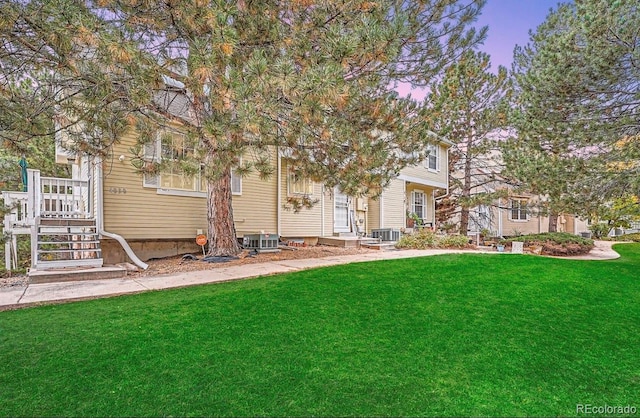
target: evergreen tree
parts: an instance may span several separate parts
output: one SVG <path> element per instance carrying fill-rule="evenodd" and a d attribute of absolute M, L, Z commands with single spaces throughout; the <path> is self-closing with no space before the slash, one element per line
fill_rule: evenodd
<path fill-rule="evenodd" d="M 243 175 L 254 169 L 267 178 L 274 172 L 269 153 L 277 146 L 290 161 L 296 176 L 310 178 L 353 195 L 378 192 L 402 166 L 425 157 L 424 149 L 430 140 L 424 112 L 414 100 L 398 97 L 393 90 L 401 82 L 425 86 L 459 55 L 482 39 L 485 32 L 465 29 L 475 19 L 484 1 L 429 0 L 416 2 L 396 1 L 297 0 L 293 1 L 229 1 L 183 0 L 157 2 L 120 0 L 77 1 L 73 0 L 12 1 L 0 5 L 0 72 L 0 114 L 7 112 L 0 122 L 0 135 L 14 142 L 49 133 L 47 122 L 55 118 L 55 129 L 63 130 L 79 151 L 102 155 L 126 131 L 135 128 L 140 136 L 138 167 L 143 171 L 162 170 L 162 164 L 146 164 L 142 150 L 170 120 L 179 121 L 196 151 L 179 163 L 182 170 L 198 170 L 203 162 L 208 183 L 208 218 L 211 255 L 231 255 L 239 252 L 231 208 L 231 168 Z M 171 112 L 160 99 L 176 92 L 189 103 L 182 112 Z M 402 156 L 417 149 L 417 159 Z"/>
<path fill-rule="evenodd" d="M 638 116 L 640 100 L 639 76 L 640 18 L 636 2 L 624 0 L 613 2 L 597 0 L 586 0 L 570 4 L 561 4 L 531 36 L 531 41 L 527 46 L 515 48 L 514 75 L 517 96 L 512 122 L 517 132 L 517 137 L 505 144 L 505 158 L 508 174 L 522 182 L 528 190 L 548 196 L 550 230 L 555 230 L 557 213 L 568 211 L 589 215 L 587 208 L 596 202 L 600 204 L 631 191 L 637 195 L 639 191 L 640 149 Z"/>
<path fill-rule="evenodd" d="M 460 232 L 465 235 L 468 230 L 470 221 L 470 208 L 480 205 L 491 205 L 499 194 L 501 163 L 500 156 L 494 151 L 498 148 L 497 138 L 490 136 L 506 126 L 507 116 L 506 98 L 508 83 L 507 72 L 504 67 L 500 67 L 495 75 L 490 70 L 490 57 L 486 53 L 469 51 L 462 55 L 459 61 L 447 69 L 442 83 L 433 83 L 429 97 L 430 107 L 429 120 L 436 132 L 454 143 L 450 151 L 450 199 L 459 207 L 460 223 Z M 451 214 L 456 212 L 449 210 Z"/>

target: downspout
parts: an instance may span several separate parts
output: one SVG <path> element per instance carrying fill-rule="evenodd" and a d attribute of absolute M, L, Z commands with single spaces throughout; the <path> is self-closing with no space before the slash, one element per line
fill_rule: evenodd
<path fill-rule="evenodd" d="M 278 147 L 276 147 L 277 157 L 277 199 L 276 210 L 277 234 L 279 238 L 281 235 L 281 206 L 282 202 L 281 201 L 282 197 L 281 186 L 282 181 L 281 176 L 282 175 L 281 158 L 280 152 Z"/>
<path fill-rule="evenodd" d="M 498 236 L 501 237 L 503 236 L 503 210 L 501 206 L 501 202 L 502 201 L 498 200 Z"/>
<path fill-rule="evenodd" d="M 379 202 L 380 206 L 379 217 L 380 215 L 379 226 L 380 229 L 384 228 L 384 190 L 383 190 L 380 196 Z"/>
<path fill-rule="evenodd" d="M 116 240 L 122 247 L 127 255 L 135 265 L 145 270 L 148 268 L 148 265 L 137 257 L 129 245 L 123 237 L 117 234 L 108 232 L 104 230 L 103 213 L 103 208 L 102 161 L 100 159 L 96 165 L 97 170 L 94 170 L 94 186 L 97 196 L 97 206 L 95 214 L 96 218 L 96 225 L 99 235 Z"/>
<path fill-rule="evenodd" d="M 435 189 L 432 193 L 434 199 L 433 210 L 433 227 L 435 231 L 436 225 L 436 210 L 435 206 L 437 202 L 450 196 L 450 192 L 449 175 L 449 158 L 450 148 L 447 148 L 446 153 L 446 165 L 447 169 L 446 182 L 446 190 L 445 194 L 441 196 L 435 197 Z"/>
<path fill-rule="evenodd" d="M 325 191 L 325 187 L 324 182 L 321 186 L 321 236 L 324 237 L 325 235 L 325 195 L 324 197 Z"/>

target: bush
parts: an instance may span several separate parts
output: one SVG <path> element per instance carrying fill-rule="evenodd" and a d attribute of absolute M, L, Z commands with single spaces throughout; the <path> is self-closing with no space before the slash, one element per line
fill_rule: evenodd
<path fill-rule="evenodd" d="M 640 242 L 640 233 L 630 233 L 632 234 L 627 234 L 619 236 L 614 237 L 615 240 L 622 241 L 627 241 Z"/>
<path fill-rule="evenodd" d="M 414 233 L 402 236 L 396 245 L 397 248 L 419 249 L 440 248 L 463 248 L 468 246 L 468 238 L 460 235 L 448 235 L 440 236 L 431 230 L 426 228 L 415 231 Z"/>
<path fill-rule="evenodd" d="M 602 238 L 607 237 L 611 229 L 611 227 L 605 223 L 595 223 L 588 227 L 590 228 L 589 229 L 595 238 L 601 239 Z"/>
<path fill-rule="evenodd" d="M 588 253 L 594 246 L 593 240 L 585 238 L 580 236 L 562 232 L 556 232 L 552 233 L 548 233 L 534 234 L 515 237 L 503 240 L 502 243 L 509 245 L 514 241 L 524 242 L 526 246 L 542 246 L 542 254 L 551 255 L 579 255 Z"/>
<path fill-rule="evenodd" d="M 469 242 L 468 237 L 461 235 L 446 235 L 438 238 L 438 248 L 464 248 L 468 246 Z"/>

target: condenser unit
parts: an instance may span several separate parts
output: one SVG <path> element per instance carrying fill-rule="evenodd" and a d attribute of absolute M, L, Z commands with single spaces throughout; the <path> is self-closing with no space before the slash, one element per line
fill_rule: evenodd
<path fill-rule="evenodd" d="M 398 241 L 400 238 L 400 231 L 389 228 L 384 229 L 373 229 L 371 234 L 373 238 L 378 238 L 384 241 Z"/>
<path fill-rule="evenodd" d="M 278 252 L 279 234 L 250 234 L 243 236 L 243 247 L 246 249 L 253 249 L 259 252 Z"/>

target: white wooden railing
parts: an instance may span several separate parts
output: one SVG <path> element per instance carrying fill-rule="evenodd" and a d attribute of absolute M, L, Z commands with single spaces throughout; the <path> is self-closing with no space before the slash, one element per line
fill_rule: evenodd
<path fill-rule="evenodd" d="M 46 177 L 40 178 L 40 185 L 39 204 L 34 207 L 39 208 L 39 216 L 46 218 L 91 218 L 92 215 L 89 185 L 89 181 Z"/>
<path fill-rule="evenodd" d="M 30 224 L 28 206 L 28 192 L 22 192 L 2 191 L 2 195 L 5 206 L 11 210 L 5 216 L 5 228 L 9 227 L 10 230 L 14 227 L 28 227 Z"/>
<path fill-rule="evenodd" d="M 35 224 L 35 218 L 70 218 L 89 219 L 93 217 L 93 213 L 90 182 L 85 180 L 81 180 L 47 177 L 40 177 L 39 170 L 29 170 L 28 171 L 28 192 L 2 191 L 4 205 L 10 208 L 10 212 L 5 217 L 5 228 L 13 229 L 18 228 L 24 228 Z"/>

